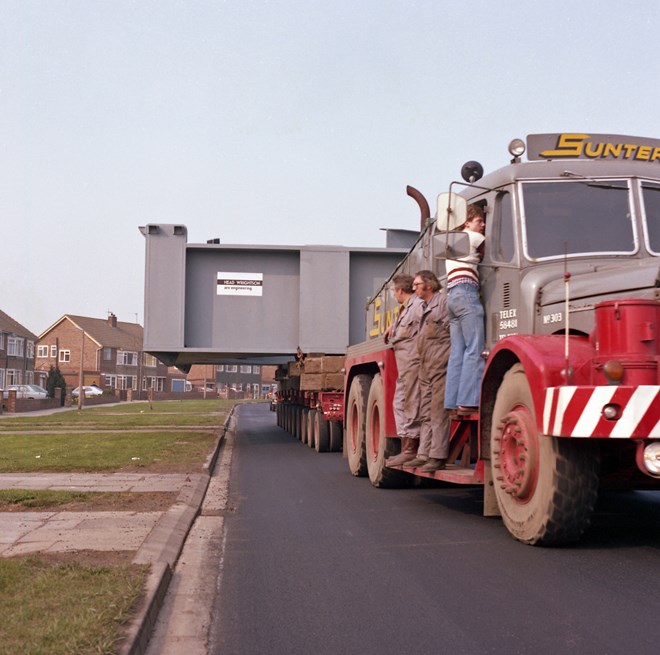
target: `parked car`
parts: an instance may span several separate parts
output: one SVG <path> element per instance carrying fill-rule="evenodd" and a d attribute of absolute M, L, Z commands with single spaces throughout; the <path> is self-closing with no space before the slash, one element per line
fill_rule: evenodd
<path fill-rule="evenodd" d="M 47 390 L 39 385 L 31 384 L 22 384 L 18 385 L 8 385 L 2 392 L 4 398 L 8 398 L 9 392 L 15 389 L 17 398 L 22 399 L 43 399 L 47 397 Z"/>
<path fill-rule="evenodd" d="M 84 398 L 89 398 L 102 395 L 104 391 L 97 386 L 91 385 L 89 386 L 83 386 L 84 394 Z M 79 387 L 76 387 L 71 394 L 73 398 L 77 398 L 79 395 Z"/>

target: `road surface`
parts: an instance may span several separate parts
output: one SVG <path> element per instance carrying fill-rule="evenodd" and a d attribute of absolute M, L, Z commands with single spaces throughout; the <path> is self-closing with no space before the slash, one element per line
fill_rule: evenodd
<path fill-rule="evenodd" d="M 241 406 L 229 487 L 229 510 L 225 515 L 225 538 L 212 617 L 209 652 L 215 655 L 276 653 L 297 654 L 360 654 L 445 653 L 454 655 L 587 653 L 645 655 L 658 653 L 660 638 L 656 589 L 660 573 L 660 495 L 640 492 L 602 497 L 592 528 L 580 544 L 569 548 L 545 549 L 522 545 L 510 537 L 498 519 L 484 518 L 479 488 L 444 487 L 391 490 L 374 489 L 366 479 L 353 478 L 339 453 L 318 454 L 277 427 L 267 404 Z"/>

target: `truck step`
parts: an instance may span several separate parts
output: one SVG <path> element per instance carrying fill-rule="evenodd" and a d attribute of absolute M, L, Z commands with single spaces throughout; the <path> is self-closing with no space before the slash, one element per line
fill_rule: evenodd
<path fill-rule="evenodd" d="M 446 468 L 438 471 L 427 473 L 421 471 L 421 468 L 411 469 L 405 469 L 401 466 L 391 467 L 419 477 L 422 477 L 459 484 L 470 485 L 482 485 L 484 482 L 484 462 L 480 460 L 477 462 L 475 467 L 464 467 L 458 464 L 448 464 Z"/>

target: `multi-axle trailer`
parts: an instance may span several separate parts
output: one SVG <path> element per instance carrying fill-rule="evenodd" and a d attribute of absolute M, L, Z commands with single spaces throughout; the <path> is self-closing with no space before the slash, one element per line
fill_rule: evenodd
<path fill-rule="evenodd" d="M 464 183 L 452 183 L 449 193 L 440 195 L 434 218 L 420 193 L 410 190 L 422 209 L 422 231 L 405 256 L 392 266 L 367 306 L 366 340 L 349 339 L 338 384 L 336 370 L 314 378 L 307 366 L 323 367 L 324 358 L 304 353 L 342 354 L 336 349 L 300 346 L 297 360 L 280 367 L 281 391 L 276 408 L 280 425 L 319 450 L 338 449 L 341 442 L 352 475 L 369 477 L 375 486 L 403 485 L 420 476 L 461 484 L 484 485 L 484 515 L 500 515 L 511 534 L 522 542 L 541 545 L 559 544 L 577 540 L 587 527 L 600 487 L 660 490 L 660 140 L 620 136 L 565 133 L 533 136 L 511 143 L 512 163 L 484 177 L 476 161 L 464 165 Z M 397 364 L 382 336 L 399 310 L 391 295 L 391 276 L 430 268 L 443 278 L 446 259 L 466 255 L 466 240 L 453 229 L 464 220 L 466 203 L 480 203 L 486 211 L 486 253 L 479 268 L 486 321 L 486 361 L 478 413 L 452 419 L 449 465 L 445 469 L 429 474 L 386 467 L 385 459 L 400 449 L 392 409 Z M 149 311 L 145 313 L 146 349 L 167 356 L 218 362 L 226 352 L 173 350 L 149 344 Z M 147 247 L 147 304 L 149 309 L 149 251 Z M 266 322 L 265 329 L 277 329 L 277 323 Z M 324 324 L 311 318 L 310 329 Z M 526 147 L 529 161 L 521 161 Z"/>

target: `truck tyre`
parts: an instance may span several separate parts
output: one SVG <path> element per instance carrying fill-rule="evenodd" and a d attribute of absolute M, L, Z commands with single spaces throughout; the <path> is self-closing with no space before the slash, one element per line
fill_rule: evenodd
<path fill-rule="evenodd" d="M 313 409 L 308 412 L 307 419 L 307 443 L 310 448 L 314 448 L 315 443 L 314 438 L 314 426 L 316 415 L 318 411 Z"/>
<path fill-rule="evenodd" d="M 328 452 L 330 444 L 330 434 L 329 421 L 324 419 L 322 411 L 317 411 L 314 422 L 314 446 L 317 452 Z"/>
<path fill-rule="evenodd" d="M 341 452 L 343 444 L 343 425 L 341 421 L 329 421 L 329 448 L 331 452 Z"/>
<path fill-rule="evenodd" d="M 564 438 L 547 437 L 539 434 L 531 389 L 522 365 L 517 362 L 505 375 L 496 396 L 491 432 L 491 468 L 497 502 L 505 525 L 513 537 L 524 543 L 542 546 L 566 544 L 578 540 L 587 528 L 597 499 L 598 488 L 599 452 L 596 444 Z"/>
<path fill-rule="evenodd" d="M 302 408 L 300 416 L 300 439 L 302 443 L 306 443 L 308 436 L 308 417 L 309 409 L 305 407 L 306 408 Z"/>
<path fill-rule="evenodd" d="M 381 374 L 374 375 L 369 391 L 366 412 L 365 437 L 365 450 L 368 473 L 371 482 L 375 487 L 390 488 L 405 485 L 409 478 L 407 474 L 397 470 L 387 468 L 384 461 L 395 452 L 390 452 L 392 448 L 392 440 L 386 438 L 385 431 L 385 411 L 384 388 Z"/>
<path fill-rule="evenodd" d="M 313 433 L 314 417 L 316 410 L 310 409 L 307 414 L 307 427 L 306 432 L 308 440 L 311 439 L 313 440 Z"/>
<path fill-rule="evenodd" d="M 291 431 L 294 438 L 300 440 L 300 422 L 301 408 L 298 406 L 294 406 L 292 414 L 292 427 Z"/>
<path fill-rule="evenodd" d="M 345 445 L 349 468 L 353 476 L 364 477 L 367 473 L 366 453 L 364 445 L 367 402 L 371 379 L 370 375 L 359 374 L 352 381 L 348 398 L 345 426 L 346 441 Z"/>

